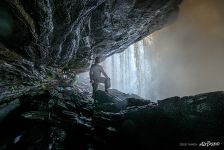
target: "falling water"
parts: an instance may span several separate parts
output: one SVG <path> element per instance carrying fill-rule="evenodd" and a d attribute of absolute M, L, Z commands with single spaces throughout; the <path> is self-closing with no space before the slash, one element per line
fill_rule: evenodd
<path fill-rule="evenodd" d="M 124 52 L 117 54 L 114 55 L 106 59 L 102 64 L 103 68 L 104 66 L 105 71 L 111 79 L 111 85 L 113 89 L 117 89 L 123 92 L 128 93 L 133 93 L 138 95 L 144 98 L 151 99 L 151 100 L 156 98 L 154 92 L 150 91 L 152 86 L 152 68 L 150 56 L 150 48 L 152 48 L 151 44 L 152 42 L 152 36 L 150 36 L 128 47 Z"/>
<path fill-rule="evenodd" d="M 124 52 L 116 54 L 112 56 L 107 58 L 104 62 L 100 63 L 111 80 L 111 88 L 116 89 L 125 93 L 136 94 L 140 96 L 145 99 L 149 99 L 153 101 L 160 99 L 159 89 L 161 88 L 160 80 L 156 79 L 158 75 L 156 70 L 157 66 L 157 60 L 155 60 L 157 52 L 154 47 L 152 35 L 150 35 L 142 40 L 128 47 Z M 89 79 L 89 71 L 78 75 L 80 83 L 84 82 L 90 86 Z M 103 89 L 105 87 L 100 87 Z"/>

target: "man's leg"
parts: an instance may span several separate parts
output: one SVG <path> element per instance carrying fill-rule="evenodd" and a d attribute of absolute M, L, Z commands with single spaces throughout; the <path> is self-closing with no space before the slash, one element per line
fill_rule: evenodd
<path fill-rule="evenodd" d="M 95 98 L 95 92 L 96 92 L 98 87 L 98 83 L 92 83 L 93 91 L 92 97 Z"/>
<path fill-rule="evenodd" d="M 108 92 L 108 88 L 109 89 L 111 85 L 110 80 L 109 78 L 106 78 L 105 83 L 105 91 Z"/>
<path fill-rule="evenodd" d="M 105 87 L 105 91 L 108 92 L 109 85 L 108 82 L 109 84 L 108 79 L 109 78 L 101 77 L 98 79 L 100 83 L 103 83 Z"/>

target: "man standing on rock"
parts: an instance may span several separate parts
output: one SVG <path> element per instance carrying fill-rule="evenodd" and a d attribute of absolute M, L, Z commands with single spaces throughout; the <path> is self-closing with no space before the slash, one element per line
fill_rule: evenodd
<path fill-rule="evenodd" d="M 93 91 L 93 96 L 94 96 L 96 91 L 98 87 L 99 82 L 100 83 L 104 83 L 105 87 L 105 91 L 108 92 L 108 88 L 110 87 L 110 79 L 104 71 L 103 67 L 100 64 L 99 66 L 100 61 L 100 57 L 96 57 L 95 59 L 95 63 L 91 66 L 90 71 L 90 82 L 92 83 Z M 101 77 L 101 72 L 104 76 L 105 77 Z"/>

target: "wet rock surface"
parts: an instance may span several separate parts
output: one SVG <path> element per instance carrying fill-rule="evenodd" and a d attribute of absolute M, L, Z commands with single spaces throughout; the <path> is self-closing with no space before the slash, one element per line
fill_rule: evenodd
<path fill-rule="evenodd" d="M 0 0 L 0 16 L 1 20 L 0 33 L 0 100 L 23 95 L 24 93 L 29 92 L 37 93 L 53 86 L 51 83 L 56 82 L 62 78 L 64 68 L 70 68 L 76 74 L 85 70 L 90 66 L 91 61 L 96 55 L 100 55 L 105 58 L 113 54 L 124 50 L 133 43 L 145 37 L 151 33 L 163 27 L 177 17 L 178 7 L 180 0 L 160 0 L 156 1 L 150 0 L 75 0 L 32 0 L 28 1 L 20 0 Z"/>
<path fill-rule="evenodd" d="M 173 147 L 179 148 L 180 143 L 199 143 L 208 141 L 221 142 L 220 149 L 224 138 L 224 121 L 223 117 L 224 113 L 224 92 L 215 92 L 186 97 L 175 97 L 158 101 L 158 103 L 154 103 L 149 100 L 144 100 L 137 96 L 123 93 L 112 89 L 107 93 L 103 91 L 97 91 L 94 103 L 92 96 L 88 91 L 77 92 L 76 88 L 62 87 L 58 87 L 38 96 L 24 96 L 16 100 L 19 105 L 12 109 L 9 106 L 9 113 L 0 113 L 5 115 L 1 121 L 0 126 L 0 149 L 80 149 L 147 149 L 151 148 L 155 149 Z M 14 106 L 16 103 L 8 104 Z"/>

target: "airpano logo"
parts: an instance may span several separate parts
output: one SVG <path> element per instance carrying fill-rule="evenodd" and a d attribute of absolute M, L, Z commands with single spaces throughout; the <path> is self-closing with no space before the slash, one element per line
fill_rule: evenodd
<path fill-rule="evenodd" d="M 194 143 L 179 143 L 179 147 L 180 146 L 184 147 L 182 146 L 187 147 L 187 146 L 190 147 L 198 147 L 196 146 L 203 147 L 217 147 L 221 145 L 221 143 L 220 142 L 216 142 L 206 141 L 208 142 Z"/>
<path fill-rule="evenodd" d="M 213 147 L 216 146 L 220 146 L 220 142 L 214 142 L 208 141 L 206 142 L 202 142 L 198 145 L 204 147 L 209 147 L 209 146 Z"/>

